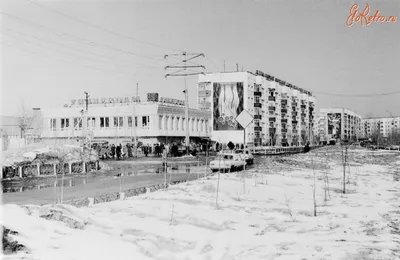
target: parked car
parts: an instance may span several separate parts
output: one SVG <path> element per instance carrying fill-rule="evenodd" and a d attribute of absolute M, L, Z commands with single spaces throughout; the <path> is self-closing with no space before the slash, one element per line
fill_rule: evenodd
<path fill-rule="evenodd" d="M 229 171 L 233 171 L 241 169 L 243 169 L 245 162 L 245 157 L 243 157 L 243 154 L 238 154 L 231 152 L 219 152 L 221 153 L 217 154 L 216 158 L 210 162 L 210 167 L 213 172 L 221 171 L 225 172 Z"/>
<path fill-rule="evenodd" d="M 251 153 L 249 149 L 239 149 L 235 150 L 235 153 L 240 154 L 244 154 L 247 165 L 250 165 L 254 163 L 254 157 L 252 153 Z"/>

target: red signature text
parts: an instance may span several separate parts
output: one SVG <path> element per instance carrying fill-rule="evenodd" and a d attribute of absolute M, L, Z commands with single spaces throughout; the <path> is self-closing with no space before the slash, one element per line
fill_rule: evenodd
<path fill-rule="evenodd" d="M 367 26 L 374 22 L 385 23 L 396 22 L 398 17 L 394 16 L 384 16 L 380 15 L 380 11 L 379 9 L 372 15 L 370 15 L 371 11 L 370 5 L 366 3 L 366 6 L 362 12 L 359 9 L 359 8 L 358 4 L 353 4 L 350 9 L 350 14 L 347 19 L 345 24 L 349 27 L 350 27 L 354 25 L 354 23 L 359 23 L 363 26 Z"/>

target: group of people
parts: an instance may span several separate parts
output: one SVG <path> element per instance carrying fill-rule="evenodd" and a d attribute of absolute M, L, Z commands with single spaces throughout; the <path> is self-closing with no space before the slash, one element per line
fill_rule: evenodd
<path fill-rule="evenodd" d="M 125 144 L 93 144 L 92 149 L 96 150 L 98 154 L 100 159 L 107 159 L 120 160 L 126 158 L 136 157 L 139 155 L 138 152 L 146 157 L 152 155 L 156 157 L 161 157 L 165 150 L 171 157 L 177 157 L 185 152 L 183 146 L 180 148 L 183 150 L 180 150 L 179 146 L 175 143 L 170 144 L 158 143 L 150 145 L 150 144 L 141 145 L 137 148 L 134 144 L 129 143 Z M 196 156 L 197 152 L 207 152 L 211 150 L 218 151 L 223 148 L 218 143 L 217 146 L 212 147 L 211 145 L 207 144 L 196 144 L 192 143 L 190 146 L 190 151 L 191 155 Z"/>
<path fill-rule="evenodd" d="M 99 158 L 104 159 L 114 159 L 121 160 L 122 158 L 133 157 L 136 153 L 136 146 L 132 145 L 134 144 L 129 144 L 124 145 L 120 144 L 118 145 L 110 144 L 94 144 L 92 148 L 96 150 L 98 152 Z"/>

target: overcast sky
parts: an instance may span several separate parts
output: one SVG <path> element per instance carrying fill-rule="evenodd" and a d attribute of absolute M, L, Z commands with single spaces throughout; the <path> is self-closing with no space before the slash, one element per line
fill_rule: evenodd
<path fill-rule="evenodd" d="M 400 116 L 400 85 L 399 81 L 400 39 L 400 19 L 395 23 L 376 23 L 363 27 L 359 23 L 347 28 L 345 23 L 354 1 L 344 0 L 320 1 L 294 1 L 279 0 L 251 1 L 167 0 L 163 1 L 147 0 L 3 0 L 1 30 L 2 115 L 19 115 L 22 102 L 28 108 L 61 106 L 75 98 L 83 98 L 83 92 L 87 91 L 94 97 L 113 97 L 135 95 L 137 82 L 139 85 L 139 93 L 144 100 L 146 92 L 158 92 L 162 96 L 183 99 L 184 80 L 180 78 L 165 78 L 164 66 L 175 62 L 170 60 L 164 61 L 164 55 L 183 51 L 204 53 L 207 57 L 199 60 L 209 72 L 221 71 L 225 68 L 230 71 L 235 70 L 238 62 L 240 69 L 251 71 L 260 70 L 313 92 L 317 99 L 317 108 L 338 107 L 348 108 L 363 115 L 386 116 L 390 113 Z M 379 9 L 381 15 L 400 17 L 400 1 L 393 0 L 369 1 L 372 13 Z M 190 104 L 195 107 L 197 76 L 188 79 Z M 391 95 L 359 96 L 397 92 Z M 366 1 L 357 1 L 364 10 Z M 43 6 L 31 3 L 36 2 Z"/>

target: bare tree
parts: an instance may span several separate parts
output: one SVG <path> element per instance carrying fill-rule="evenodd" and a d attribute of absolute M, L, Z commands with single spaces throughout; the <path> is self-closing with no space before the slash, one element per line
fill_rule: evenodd
<path fill-rule="evenodd" d="M 285 204 L 287 208 L 287 211 L 291 218 L 293 222 L 296 222 L 296 215 L 294 214 L 290 205 L 290 199 L 288 199 L 286 193 L 285 194 Z"/>
<path fill-rule="evenodd" d="M 317 215 L 317 211 L 316 196 L 316 173 L 314 169 L 314 164 L 313 157 L 311 157 L 311 161 L 313 173 L 313 183 L 312 187 L 313 197 L 313 203 L 314 213 L 314 217 L 318 216 Z"/>
<path fill-rule="evenodd" d="M 20 130 L 20 137 L 23 138 L 28 130 L 32 128 L 33 122 L 33 118 L 28 109 L 22 104 L 21 109 L 21 113 L 19 117 L 18 118 L 17 124 Z"/>

